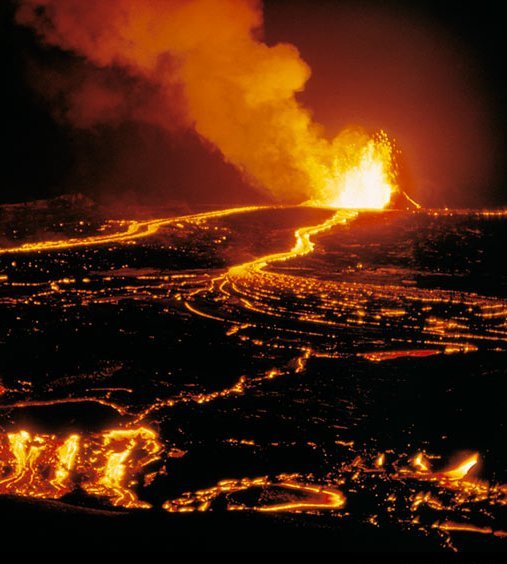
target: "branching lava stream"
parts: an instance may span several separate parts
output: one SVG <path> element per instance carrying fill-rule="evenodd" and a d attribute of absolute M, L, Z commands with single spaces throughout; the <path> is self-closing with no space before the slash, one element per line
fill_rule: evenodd
<path fill-rule="evenodd" d="M 121 222 L 126 229 L 107 235 L 34 242 L 0 249 L 0 255 L 15 265 L 20 261 L 70 260 L 76 252 L 98 257 L 128 249 L 147 249 L 155 237 L 173 250 L 172 234 L 208 237 L 217 248 L 232 228 L 225 221 L 245 221 L 260 214 L 320 214 L 319 222 L 293 230 L 294 244 L 288 252 L 278 250 L 238 263 L 233 260 L 224 266 L 177 270 L 166 272 L 141 271 L 126 275 L 112 268 L 92 271 L 80 285 L 78 277 L 20 283 L 7 269 L 1 283 L 7 288 L 23 288 L 24 294 L 1 297 L 7 307 L 41 307 L 58 302 L 67 311 L 96 304 L 120 304 L 124 300 L 165 304 L 162 315 L 180 317 L 188 324 L 206 323 L 235 347 L 248 347 L 249 358 L 259 358 L 259 367 L 239 373 L 228 384 L 209 389 L 192 386 L 157 388 L 152 396 L 143 397 L 134 386 L 120 382 L 100 385 L 109 376 L 93 377 L 85 387 L 73 391 L 71 378 L 63 386 L 49 385 L 42 394 L 32 391 L 32 384 L 2 382 L 0 410 L 5 431 L 0 441 L 0 493 L 72 502 L 73 495 L 90 496 L 108 506 L 145 510 L 154 504 L 144 496 L 152 484 L 171 477 L 172 466 L 183 463 L 193 444 L 180 443 L 158 429 L 180 413 L 205 413 L 234 407 L 243 398 L 253 398 L 291 382 L 304 382 L 315 362 L 353 362 L 372 367 L 404 361 L 419 362 L 480 351 L 505 351 L 507 340 L 507 306 L 503 299 L 472 293 L 391 283 L 359 282 L 306 275 L 305 256 L 317 260 L 324 251 L 316 249 L 316 236 L 325 242 L 353 229 L 364 214 L 355 210 L 251 206 L 155 220 Z M 454 550 L 453 535 L 478 533 L 503 539 L 504 529 L 487 516 L 506 504 L 507 486 L 471 478 L 480 461 L 479 453 L 462 457 L 458 464 L 433 472 L 430 455 L 397 448 L 378 454 L 374 445 L 339 436 L 334 443 L 339 454 L 324 451 L 334 462 L 325 473 L 273 471 L 265 473 L 254 470 L 248 476 L 225 475 L 223 480 L 210 483 L 204 475 L 199 488 L 181 490 L 180 496 L 164 496 L 156 503 L 170 513 L 220 511 L 282 512 L 325 514 L 339 520 L 358 518 L 375 527 L 380 519 L 396 522 L 402 529 L 440 535 L 443 546 Z M 92 404 L 122 420 L 99 431 L 43 432 L 8 421 L 17 413 L 74 406 L 85 410 Z M 358 516 L 356 498 L 378 490 L 374 503 Z M 228 438 L 230 448 L 260 448 L 255 440 Z M 373 220 L 394 217 L 397 212 L 369 212 Z M 404 212 L 416 220 L 428 212 Z M 306 442 L 318 451 L 318 442 Z M 273 439 L 273 449 L 282 443 Z"/>
<path fill-rule="evenodd" d="M 376 99 L 361 58 L 399 21 L 358 10 L 362 46 L 357 50 L 346 37 L 333 52 L 345 62 L 329 83 L 303 94 L 313 69 L 285 38 L 303 31 L 322 69 L 327 57 L 304 18 L 287 28 L 274 4 L 265 8 L 271 28 L 264 30 L 264 8 L 261 0 L 17 0 L 4 9 L 11 45 L 30 55 L 30 83 L 43 96 L 29 94 L 16 57 L 10 63 L 13 155 L 5 201 L 16 201 L 18 188 L 35 197 L 62 191 L 56 199 L 0 205 L 0 503 L 14 511 L 6 534 L 37 545 L 37 536 L 56 537 L 61 549 L 78 537 L 114 551 L 118 540 L 107 535 L 116 527 L 122 548 L 191 550 L 199 543 L 228 550 L 244 538 L 256 544 L 348 551 L 408 549 L 462 551 L 506 549 L 507 457 L 501 434 L 505 427 L 505 359 L 507 355 L 507 267 L 501 242 L 507 238 L 507 210 L 423 209 L 407 191 L 420 183 L 422 197 L 451 197 L 462 184 L 487 189 L 498 150 L 486 94 L 451 37 L 431 32 L 425 17 L 401 18 L 408 31 L 407 49 L 398 50 L 398 37 L 374 63 L 373 82 L 408 75 L 397 95 L 412 112 L 429 104 L 415 87 L 426 76 L 442 82 L 441 93 L 460 92 L 456 97 L 430 98 L 441 131 L 452 125 L 453 152 L 440 151 L 431 126 L 424 135 L 396 105 Z M 184 214 L 192 202 L 241 202 L 247 185 L 270 205 L 249 205 Z M 437 66 L 420 64 L 410 55 L 428 48 L 444 52 Z M 386 130 L 352 126 L 326 134 L 342 122 L 356 120 L 371 124 L 384 119 Z M 308 96 L 325 121 L 318 123 L 303 101 Z M 89 193 L 111 198 L 108 209 L 88 198 Z M 411 148 L 403 159 L 394 134 Z M 317 108 L 319 97 L 338 106 Z M 157 194 L 160 208 L 144 207 Z M 415 148 L 425 149 L 412 164 Z M 325 8 L 315 22 L 332 14 Z M 356 17 L 347 7 L 343 19 Z M 461 166 L 472 153 L 477 160 Z"/>

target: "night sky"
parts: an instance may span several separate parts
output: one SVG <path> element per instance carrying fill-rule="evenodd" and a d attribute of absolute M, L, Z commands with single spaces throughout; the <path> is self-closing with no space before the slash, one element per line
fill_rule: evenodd
<path fill-rule="evenodd" d="M 422 2 L 311 2 L 274 0 L 265 2 L 265 40 L 269 45 L 280 41 L 294 43 L 312 69 L 312 77 L 299 97 L 331 137 L 348 124 L 358 124 L 372 130 L 383 128 L 396 139 L 403 153 L 407 190 L 426 206 L 494 206 L 507 204 L 507 169 L 505 165 L 507 81 L 503 54 L 507 46 L 503 20 L 492 2 L 470 3 L 438 1 Z M 0 202 L 16 202 L 80 192 L 106 202 L 125 201 L 151 204 L 171 202 L 234 204 L 265 201 L 268 196 L 250 187 L 233 167 L 224 163 L 218 151 L 199 139 L 194 132 L 176 127 L 172 130 L 130 120 L 78 128 L 61 119 L 54 97 L 50 104 L 40 86 L 40 77 L 59 69 L 81 69 L 88 64 L 71 54 L 41 44 L 32 32 L 13 23 L 16 2 L 5 1 L 0 4 L 4 69 L 2 116 L 4 140 Z"/>

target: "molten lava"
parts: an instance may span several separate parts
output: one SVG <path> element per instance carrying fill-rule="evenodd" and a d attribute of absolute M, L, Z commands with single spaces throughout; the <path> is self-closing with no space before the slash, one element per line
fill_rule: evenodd
<path fill-rule="evenodd" d="M 138 475 L 151 463 L 158 459 L 162 448 L 157 436 L 152 430 L 145 427 L 131 429 L 113 430 L 95 435 L 84 436 L 72 434 L 65 438 L 47 434 L 37 434 L 24 430 L 0 436 L 0 494 L 5 494 L 34 497 L 45 499 L 57 499 L 79 488 L 86 493 L 107 499 L 113 505 L 131 508 L 137 507 L 144 508 L 150 505 L 140 501 L 134 491 Z"/>
<path fill-rule="evenodd" d="M 273 481 L 265 477 L 251 479 L 245 478 L 238 480 L 223 480 L 216 485 L 207 489 L 193 492 L 187 492 L 181 497 L 164 503 L 163 508 L 170 512 L 181 512 L 206 511 L 212 508 L 213 502 L 221 496 L 225 499 L 227 510 L 232 511 L 247 510 L 265 512 L 294 512 L 343 509 L 346 502 L 346 497 L 341 491 L 333 488 L 325 488 L 309 484 L 305 484 L 295 481 L 289 477 L 282 475 Z M 270 503 L 262 502 L 252 505 L 243 503 L 234 498 L 236 493 L 257 490 L 261 498 L 263 493 L 269 493 Z M 279 499 L 278 503 L 272 501 Z"/>
<path fill-rule="evenodd" d="M 429 463 L 422 453 L 418 453 L 411 461 L 413 467 L 417 470 L 421 472 L 428 472 L 430 469 L 430 465 Z"/>
<path fill-rule="evenodd" d="M 0 248 L 0 254 L 42 252 L 119 243 L 129 243 L 141 238 L 156 234 L 162 227 L 187 221 L 196 223 L 214 218 L 223 217 L 234 214 L 251 212 L 263 208 L 262 206 L 246 206 L 197 214 L 167 218 L 142 221 L 135 220 L 110 222 L 117 224 L 120 230 L 112 233 L 96 235 L 88 237 L 62 239 L 64 240 L 46 240 L 27 243 L 13 247 Z"/>
<path fill-rule="evenodd" d="M 476 466 L 479 460 L 479 456 L 478 453 L 474 453 L 461 462 L 456 466 L 443 472 L 445 477 L 450 480 L 460 480 L 466 477 L 473 467 Z"/>
<path fill-rule="evenodd" d="M 318 205 L 340 208 L 365 209 L 382 209 L 388 205 L 392 196 L 397 190 L 396 166 L 392 144 L 385 132 L 381 132 L 362 145 L 358 146 L 352 144 L 348 146 L 345 155 L 341 154 L 334 158 L 333 164 L 324 180 L 324 187 L 311 202 Z M 321 181 L 315 184 L 320 185 Z"/>
<path fill-rule="evenodd" d="M 242 373 L 215 389 L 192 387 L 136 403 L 130 388 L 87 387 L 80 396 L 54 388 L 41 398 L 33 390 L 0 385 L 0 411 L 93 402 L 129 420 L 125 427 L 94 434 L 43 434 L 24 429 L 0 436 L 0 494 L 70 501 L 68 494 L 93 496 L 115 507 L 148 508 L 146 490 L 155 478 L 157 465 L 166 462 L 169 475 L 173 470 L 167 459 L 183 457 L 186 449 L 163 450 L 161 440 L 148 426 L 163 419 L 167 410 L 204 409 L 215 401 L 223 406 L 263 389 L 276 379 L 304 380 L 316 358 L 358 358 L 373 362 L 396 362 L 400 359 L 419 360 L 438 354 L 467 353 L 477 350 L 479 339 L 495 349 L 506 346 L 506 302 L 473 294 L 457 295 L 446 290 L 312 278 L 291 269 L 291 261 L 315 252 L 318 236 L 337 231 L 362 217 L 358 210 L 310 210 L 313 224 L 293 229 L 293 243 L 284 250 L 270 247 L 240 263 L 230 262 L 222 269 L 164 274 L 140 271 L 125 280 L 121 295 L 136 299 L 141 295 L 167 298 L 169 290 L 175 306 L 217 323 L 227 339 L 237 339 L 259 347 L 262 368 Z M 335 443 L 348 449 L 326 477 L 309 474 L 283 475 L 209 482 L 206 474 L 195 490 L 180 494 L 175 499 L 157 500 L 169 513 L 223 509 L 234 511 L 329 513 L 334 518 L 348 518 L 343 508 L 348 497 L 352 500 L 357 491 L 366 492 L 376 500 L 367 521 L 381 523 L 383 513 L 402 527 L 434 529 L 444 539 L 454 531 L 505 535 L 486 514 L 506 505 L 506 486 L 468 478 L 478 461 L 478 454 L 467 457 L 452 468 L 434 471 L 429 461 L 436 457 L 419 452 L 411 459 L 392 450 L 362 452 L 339 425 Z M 8 264 L 46 258 L 86 257 L 91 248 L 97 255 L 136 244 L 156 233 L 172 244 L 173 232 L 206 235 L 212 245 L 222 244 L 219 228 L 221 218 L 251 213 L 288 211 L 280 208 L 245 207 L 156 220 L 117 222 L 117 232 L 85 237 L 42 241 L 0 249 Z M 72 272 L 36 283 L 11 280 L 9 270 L 2 283 L 25 292 L 8 296 L 10 308 L 33 300 L 34 305 L 78 302 L 82 305 L 116 299 L 108 285 L 97 286 L 94 273 L 81 286 Z M 340 332 L 374 327 L 375 341 L 360 342 L 361 347 L 337 347 L 335 342 Z M 266 445 L 249 435 L 224 439 L 228 446 L 262 452 Z M 382 175 L 367 176 L 372 160 L 364 159 L 366 177 L 375 180 L 371 186 L 382 187 Z M 382 339 L 386 327 L 403 327 L 394 340 Z M 123 276 L 106 271 L 105 282 Z M 269 344 L 269 331 L 277 330 L 277 339 Z M 273 351 L 283 351 L 283 360 L 277 363 Z M 317 451 L 321 446 L 312 441 L 305 444 Z M 281 442 L 275 440 L 267 448 L 279 448 Z M 290 334 L 289 345 L 279 336 Z M 354 503 L 346 510 L 354 517 Z"/>

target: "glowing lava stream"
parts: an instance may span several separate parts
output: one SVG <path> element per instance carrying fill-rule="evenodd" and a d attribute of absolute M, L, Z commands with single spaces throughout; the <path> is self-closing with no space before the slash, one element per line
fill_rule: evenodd
<path fill-rule="evenodd" d="M 293 481 L 289 476 L 281 475 L 274 481 L 270 481 L 267 477 L 224 480 L 214 486 L 207 489 L 184 493 L 182 497 L 173 500 L 169 500 L 163 504 L 163 508 L 169 512 L 177 512 L 184 513 L 196 511 L 202 512 L 210 509 L 214 500 L 223 495 L 227 496 L 256 488 L 271 490 L 271 502 L 258 505 L 248 505 L 230 500 L 226 501 L 227 510 L 232 511 L 246 510 L 264 512 L 296 512 L 322 510 L 333 510 L 342 509 L 346 503 L 346 497 L 340 490 Z M 300 497 L 292 499 L 287 499 L 286 494 L 297 493 Z M 280 502 L 276 504 L 276 489 L 282 494 Z"/>
<path fill-rule="evenodd" d="M 295 236 L 296 242 L 290 251 L 271 254 L 240 265 L 234 266 L 229 269 L 227 275 L 232 277 L 239 274 L 243 274 L 247 271 L 259 271 L 270 263 L 283 261 L 309 254 L 314 250 L 315 244 L 311 241 L 311 237 L 320 233 L 326 231 L 339 224 L 345 224 L 358 216 L 358 211 L 348 209 L 339 210 L 329 219 L 318 225 L 300 228 L 295 231 Z"/>
<path fill-rule="evenodd" d="M 124 231 L 114 233 L 105 235 L 98 235 L 81 238 L 72 238 L 53 241 L 49 240 L 24 244 L 16 247 L 0 248 L 0 254 L 17 253 L 26 253 L 43 251 L 62 250 L 83 247 L 127 242 L 155 234 L 160 228 L 174 223 L 178 223 L 184 221 L 202 221 L 215 218 L 228 216 L 238 213 L 245 213 L 265 209 L 272 209 L 278 206 L 246 206 L 241 207 L 187 215 L 168 218 L 140 221 L 132 220 L 128 222 L 128 228 Z"/>
<path fill-rule="evenodd" d="M 49 434 L 39 434 L 21 430 L 0 435 L 0 495 L 13 495 L 45 499 L 59 499 L 76 489 L 78 479 L 80 489 L 87 494 L 107 499 L 111 505 L 129 508 L 147 508 L 152 506 L 138 498 L 135 489 L 140 475 L 148 472 L 149 466 L 159 460 L 163 452 L 163 446 L 155 432 L 147 427 L 137 427 L 130 429 L 113 429 L 99 433 L 86 435 L 74 433 L 65 437 Z"/>
<path fill-rule="evenodd" d="M 214 285 L 218 283 L 218 288 L 220 292 L 228 294 L 224 289 L 225 282 L 231 282 L 234 277 L 249 274 L 257 273 L 271 263 L 276 262 L 284 261 L 309 254 L 314 250 L 315 246 L 311 239 L 314 236 L 328 230 L 337 225 L 344 224 L 357 218 L 359 211 L 351 209 L 336 210 L 332 217 L 317 225 L 299 228 L 294 233 L 296 241 L 294 245 L 289 251 L 270 254 L 239 265 L 231 266 L 226 273 L 215 278 L 211 282 L 211 287 L 198 289 L 189 295 L 192 297 L 212 289 Z M 203 317 L 211 318 L 220 321 L 225 321 L 219 318 L 200 311 L 194 306 L 185 301 L 185 307 L 190 311 Z"/>
<path fill-rule="evenodd" d="M 23 244 L 16 247 L 0 248 L 0 255 L 5 254 L 39 252 L 86 247 L 128 242 L 155 234 L 164 226 L 187 221 L 196 222 L 238 214 L 270 209 L 283 209 L 288 206 L 245 206 L 240 207 L 175 217 L 142 221 L 132 220 L 128 222 L 128 228 L 124 231 L 103 235 L 98 235 L 81 238 L 72 238 L 53 241 L 49 240 Z M 352 209 L 343 209 L 336 211 L 332 217 L 318 225 L 299 228 L 295 232 L 296 242 L 291 250 L 264 256 L 242 264 L 230 267 L 226 273 L 212 280 L 212 284 L 220 282 L 221 286 L 235 276 L 242 275 L 248 272 L 259 271 L 270 263 L 288 260 L 299 256 L 303 256 L 312 252 L 314 247 L 311 237 L 340 224 L 344 224 L 356 218 L 359 212 Z M 185 307 L 194 314 L 222 321 L 222 319 L 202 312 L 185 301 Z M 193 296 L 205 291 L 210 288 L 201 288 L 189 295 Z M 315 207 L 310 204 L 302 204 L 302 207 Z"/>

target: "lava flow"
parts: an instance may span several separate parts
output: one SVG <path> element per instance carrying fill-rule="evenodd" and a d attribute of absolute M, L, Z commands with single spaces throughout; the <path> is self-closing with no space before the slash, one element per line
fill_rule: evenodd
<path fill-rule="evenodd" d="M 227 216 L 233 214 L 250 212 L 259 209 L 263 209 L 263 206 L 247 206 L 196 214 L 160 219 L 140 221 L 135 220 L 114 222 L 121 226 L 126 225 L 126 229 L 112 233 L 81 238 L 74 238 L 59 240 L 46 240 L 28 243 L 17 246 L 0 248 L 0 255 L 7 254 L 28 253 L 91 247 L 99 245 L 105 245 L 118 243 L 123 244 L 133 242 L 141 238 L 145 238 L 158 232 L 162 227 L 181 222 L 198 222 Z"/>
<path fill-rule="evenodd" d="M 251 479 L 247 478 L 239 480 L 223 480 L 216 485 L 207 489 L 185 494 L 180 498 L 168 501 L 163 506 L 168 512 L 179 512 L 206 511 L 212 509 L 217 504 L 217 500 L 225 499 L 226 509 L 230 511 L 247 510 L 266 512 L 291 512 L 329 510 L 335 510 L 342 509 L 345 504 L 345 496 L 338 490 L 296 482 L 289 476 L 282 476 L 273 481 L 264 477 Z M 251 492 L 256 491 L 258 500 L 256 504 L 241 503 L 241 496 L 234 495 L 243 492 Z M 269 502 L 262 500 L 268 498 Z"/>
<path fill-rule="evenodd" d="M 106 500 L 113 505 L 129 508 L 146 508 L 150 505 L 139 500 L 134 489 L 141 474 L 152 463 L 157 461 L 161 455 L 162 447 L 155 433 L 148 428 L 140 427 L 132 429 L 116 429 L 94 435 L 85 436 L 75 433 L 63 438 L 55 435 L 34 433 L 24 430 L 5 434 L 0 437 L 0 494 L 6 494 L 48 499 L 57 499 L 78 489 L 86 493 Z"/>
<path fill-rule="evenodd" d="M 493 551 L 507 538 L 505 452 L 500 432 L 504 427 L 504 386 L 507 349 L 507 272 L 500 242 L 507 237 L 506 211 L 425 210 L 406 193 L 405 171 L 392 131 L 414 150 L 401 125 L 411 122 L 389 110 L 384 130 L 367 130 L 355 125 L 327 136 L 333 123 L 318 124 L 301 101 L 311 70 L 294 45 L 276 42 L 276 25 L 264 32 L 262 2 L 254 0 L 16 0 L 7 11 L 24 30 L 12 34 L 15 46 L 27 40 L 34 81 L 66 128 L 47 130 L 63 155 L 61 172 L 72 173 L 72 151 L 87 149 L 73 159 L 82 173 L 77 184 L 93 195 L 112 178 L 111 189 L 123 199 L 118 187 L 151 192 L 163 184 L 161 170 L 170 171 L 164 207 L 122 218 L 83 197 L 65 195 L 55 199 L 0 206 L 0 496 L 15 518 L 36 515 L 32 529 L 18 527 L 23 538 L 51 537 L 39 521 L 45 514 L 60 538 L 83 529 L 87 539 L 114 546 L 113 528 L 120 530 L 123 549 L 132 530 L 140 546 L 174 548 L 181 531 L 190 542 L 211 535 L 230 550 L 241 529 L 255 543 L 271 534 L 295 542 L 300 534 L 312 546 L 368 549 L 400 547 L 459 550 L 482 545 Z M 176 194 L 207 195 L 201 201 L 228 201 L 226 192 L 217 194 L 229 166 L 246 182 L 271 204 L 177 214 Z M 134 152 L 129 135 L 159 143 L 146 162 L 140 151 L 125 167 L 123 159 Z M 44 162 L 42 181 L 61 186 L 59 171 Z M 204 157 L 209 146 L 225 167 L 206 185 L 214 156 Z M 363 88 L 357 109 L 369 98 L 372 112 L 380 110 L 374 92 Z M 164 159 L 164 147 L 187 151 L 182 159 Z M 47 115 L 29 111 L 32 97 L 22 94 L 23 116 Z M 410 62 L 410 89 L 418 72 L 408 51 L 401 57 Z M 376 78 L 393 76 L 398 64 L 376 70 Z M 335 75 L 344 84 L 356 82 L 358 66 L 350 76 Z M 88 133 L 72 133 L 72 128 L 96 130 L 99 147 Z M 33 154 L 41 135 L 24 151 L 13 150 L 15 155 Z M 57 153 L 42 150 L 37 165 Z M 329 117 L 329 108 L 319 107 L 315 114 Z M 20 185 L 29 187 L 29 175 L 20 175 Z M 336 124 L 355 117 L 336 114 Z M 335 89 L 326 89 L 326 100 L 334 100 Z M 181 144 L 176 138 L 179 127 L 186 132 Z"/>
<path fill-rule="evenodd" d="M 140 508 L 160 507 L 171 513 L 235 511 L 309 513 L 336 521 L 357 519 L 374 527 L 384 523 L 402 530 L 436 535 L 452 550 L 455 535 L 471 533 L 502 540 L 504 528 L 490 519 L 506 503 L 504 485 L 477 479 L 479 457 L 476 453 L 443 470 L 432 471 L 433 456 L 420 452 L 409 458 L 403 438 L 393 439 L 393 449 L 381 452 L 376 413 L 382 414 L 380 427 L 386 423 L 385 406 L 372 408 L 373 396 L 383 398 L 390 377 L 399 384 L 407 374 L 430 363 L 460 361 L 464 355 L 501 353 L 507 346 L 507 306 L 502 297 L 408 282 L 411 272 L 367 265 L 379 254 L 411 255 L 410 236 L 388 239 L 398 247 L 394 251 L 383 242 L 358 244 L 353 238 L 367 224 L 370 231 L 380 224 L 395 234 L 400 223 L 461 222 L 459 214 L 343 209 L 309 206 L 250 206 L 147 221 L 126 221 L 109 225 L 109 234 L 25 243 L 2 248 L 0 309 L 8 323 L 0 338 L 11 346 L 23 345 L 11 365 L 7 354 L 2 369 L 0 413 L 4 430 L 0 444 L 0 493 L 83 504 L 100 501 L 103 507 Z M 118 422 L 97 432 L 42 433 L 29 430 L 31 418 L 69 417 L 74 430 L 79 417 Z M 42 357 L 36 339 L 60 336 L 67 361 L 78 351 L 91 351 L 85 362 L 62 366 L 51 357 L 51 348 Z M 446 406 L 456 385 L 450 370 L 440 375 Z M 384 176 L 373 174 L 366 159 L 364 184 L 371 177 L 376 194 L 383 194 Z M 481 226 L 504 219 L 474 212 L 462 217 Z M 198 476 L 185 470 L 190 463 L 213 469 Z M 344 262 L 341 244 L 358 255 L 352 264 Z M 268 226 L 256 242 L 252 231 L 261 220 Z M 108 347 L 88 332 L 98 324 Z M 425 412 L 418 444 L 427 444 Z M 248 462 L 243 472 L 236 471 L 235 455 Z M 403 402 L 391 399 L 390 410 L 403 412 Z M 34 365 L 22 355 L 26 349 L 36 351 Z M 264 433 L 257 430 L 264 417 L 269 420 Z M 412 434 L 411 419 L 400 424 Z M 428 374 L 418 388 L 426 391 Z M 211 366 L 203 370 L 199 355 Z M 369 199 L 372 207 L 385 200 Z M 208 433 L 217 420 L 216 435 Z M 463 231 L 451 225 L 461 238 Z M 430 226 L 428 238 L 436 237 Z"/>

